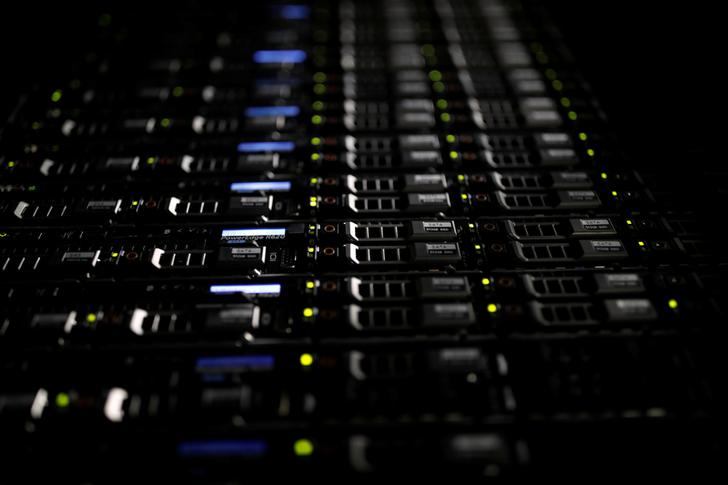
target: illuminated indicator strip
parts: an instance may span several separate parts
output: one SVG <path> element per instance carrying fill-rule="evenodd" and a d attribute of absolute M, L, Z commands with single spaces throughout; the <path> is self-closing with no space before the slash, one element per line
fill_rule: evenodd
<path fill-rule="evenodd" d="M 301 63 L 305 61 L 307 57 L 306 51 L 301 50 L 261 50 L 254 52 L 253 57 L 254 62 L 261 64 L 288 63 L 290 64 Z"/>
<path fill-rule="evenodd" d="M 238 182 L 230 184 L 230 190 L 237 193 L 247 193 L 259 191 L 288 192 L 291 188 L 291 181 L 262 181 L 260 182 Z"/>
<path fill-rule="evenodd" d="M 200 371 L 208 371 L 217 372 L 225 370 L 254 369 L 271 369 L 275 363 L 275 358 L 271 355 L 249 355 L 247 356 L 232 356 L 208 357 L 198 358 L 196 364 L 196 369 Z"/>
<path fill-rule="evenodd" d="M 238 144 L 237 147 L 238 152 L 243 153 L 277 152 L 292 152 L 295 148 L 295 143 L 291 141 L 271 141 L 269 142 L 243 142 Z"/>
<path fill-rule="evenodd" d="M 261 117 L 271 117 L 275 116 L 294 117 L 299 115 L 301 109 L 297 106 L 262 106 L 258 107 L 250 107 L 245 110 L 245 116 L 250 118 Z"/>
<path fill-rule="evenodd" d="M 227 285 L 211 285 L 209 288 L 209 292 L 213 294 L 231 294 L 240 293 L 250 295 L 279 295 L 281 292 L 281 284 L 229 284 Z"/>
<path fill-rule="evenodd" d="M 226 456 L 237 456 L 254 457 L 264 455 L 268 450 L 268 446 L 266 442 L 258 440 L 221 440 L 217 441 L 197 441 L 183 442 L 178 445 L 178 455 L 185 457 Z"/>
<path fill-rule="evenodd" d="M 248 237 L 285 236 L 286 232 L 286 228 L 256 228 L 254 229 L 224 229 L 222 232 L 222 238 L 241 238 Z"/>
<path fill-rule="evenodd" d="M 310 17 L 311 10 L 310 7 L 302 5 L 294 5 L 281 5 L 279 8 L 279 14 L 282 19 L 289 20 L 304 20 Z"/>

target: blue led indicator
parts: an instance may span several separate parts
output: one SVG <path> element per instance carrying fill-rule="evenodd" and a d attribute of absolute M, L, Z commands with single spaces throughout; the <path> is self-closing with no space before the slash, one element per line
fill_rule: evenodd
<path fill-rule="evenodd" d="M 270 141 L 268 142 L 243 142 L 238 144 L 237 148 L 238 152 L 243 153 L 277 152 L 292 152 L 295 148 L 295 143 L 292 141 Z"/>
<path fill-rule="evenodd" d="M 250 118 L 261 117 L 274 117 L 278 116 L 289 117 L 295 117 L 299 115 L 301 109 L 297 106 L 262 106 L 260 107 L 250 107 L 245 110 L 245 116 Z"/>
<path fill-rule="evenodd" d="M 311 11 L 310 7 L 302 5 L 281 5 L 279 8 L 278 13 L 280 17 L 286 20 L 304 20 L 309 18 Z"/>
<path fill-rule="evenodd" d="M 260 50 L 254 52 L 253 57 L 254 62 L 261 64 L 292 64 L 301 63 L 305 61 L 307 57 L 307 53 L 302 50 Z"/>
<path fill-rule="evenodd" d="M 231 356 L 209 357 L 198 358 L 196 364 L 196 370 L 217 372 L 223 369 L 233 369 L 237 370 L 246 369 L 257 370 L 266 369 L 270 369 L 274 366 L 275 360 L 272 355 L 250 355 L 246 356 Z"/>
<path fill-rule="evenodd" d="M 216 440 L 214 441 L 193 441 L 183 442 L 178 445 L 178 455 L 185 457 L 202 457 L 225 456 L 252 457 L 257 457 L 265 454 L 268 450 L 268 446 L 266 442 L 259 440 Z"/>
<path fill-rule="evenodd" d="M 239 293 L 251 295 L 278 295 L 281 291 L 281 284 L 225 284 L 223 285 L 211 285 L 209 288 L 209 292 L 213 294 L 232 294 Z"/>
<path fill-rule="evenodd" d="M 257 87 L 275 86 L 278 87 L 295 87 L 300 85 L 301 83 L 300 79 L 290 78 L 257 78 L 254 82 Z"/>
<path fill-rule="evenodd" d="M 286 192 L 291 190 L 291 181 L 261 181 L 259 182 L 238 182 L 230 184 L 230 190 L 237 193 L 248 193 L 260 191 L 275 192 Z"/>

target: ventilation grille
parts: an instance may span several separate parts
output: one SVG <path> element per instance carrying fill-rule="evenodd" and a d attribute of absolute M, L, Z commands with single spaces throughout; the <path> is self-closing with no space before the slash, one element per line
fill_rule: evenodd
<path fill-rule="evenodd" d="M 584 278 L 580 276 L 548 276 L 540 277 L 540 276 L 524 275 L 525 286 L 534 297 L 551 297 L 555 298 L 568 297 L 583 297 L 587 295 Z"/>
<path fill-rule="evenodd" d="M 364 170 L 389 169 L 393 167 L 393 157 L 389 154 L 363 154 L 347 153 L 346 155 L 347 165 L 354 170 Z"/>
<path fill-rule="evenodd" d="M 348 201 L 349 209 L 358 213 L 391 213 L 400 211 L 400 201 L 398 197 L 359 197 L 348 195 Z"/>
<path fill-rule="evenodd" d="M 368 193 L 392 192 L 396 191 L 396 179 L 392 177 L 378 177 L 376 178 L 368 178 L 358 179 L 353 182 L 353 188 L 356 193 L 361 193 L 370 192 Z"/>
<path fill-rule="evenodd" d="M 154 249 L 152 259 L 153 265 L 162 269 L 176 269 L 183 268 L 187 269 L 202 268 L 206 267 L 209 252 L 204 250 L 182 251 L 165 251 L 161 249 Z"/>
<path fill-rule="evenodd" d="M 540 210 L 551 207 L 554 205 L 550 202 L 548 194 L 508 194 L 501 192 L 496 192 L 497 197 L 500 205 L 507 210 Z"/>
<path fill-rule="evenodd" d="M 518 222 L 508 221 L 508 227 L 511 234 L 518 239 L 559 239 L 563 238 L 563 234 L 561 230 L 561 223 L 557 222 Z"/>
<path fill-rule="evenodd" d="M 389 129 L 389 120 L 387 116 L 376 116 L 344 115 L 344 124 L 348 130 L 355 131 L 377 131 Z"/>
<path fill-rule="evenodd" d="M 405 228 L 403 223 L 358 223 L 348 222 L 346 230 L 348 235 L 353 239 L 357 241 L 377 242 L 390 241 L 399 241 L 405 239 Z"/>
<path fill-rule="evenodd" d="M 489 150 L 485 150 L 483 153 L 485 160 L 489 165 L 495 168 L 517 168 L 532 167 L 536 165 L 534 158 L 528 152 L 503 152 L 495 153 Z"/>
<path fill-rule="evenodd" d="M 384 331 L 389 330 L 399 330 L 409 327 L 410 323 L 412 309 L 404 307 L 372 308 L 364 309 L 356 305 L 351 305 L 350 310 L 350 324 L 359 330 L 380 330 Z"/>
<path fill-rule="evenodd" d="M 215 200 L 208 200 L 206 201 L 182 201 L 176 206 L 175 211 L 177 215 L 188 215 L 192 216 L 217 214 L 219 210 L 219 202 Z"/>
<path fill-rule="evenodd" d="M 362 247 L 351 244 L 346 244 L 345 248 L 347 256 L 352 263 L 360 265 L 400 265 L 405 263 L 409 258 L 409 249 L 405 246 L 372 246 Z"/>
<path fill-rule="evenodd" d="M 540 189 L 547 188 L 544 183 L 542 176 L 530 174 L 520 175 L 516 175 L 512 174 L 504 175 L 501 174 L 498 178 L 498 181 L 504 190 Z"/>
<path fill-rule="evenodd" d="M 516 242 L 515 247 L 517 256 L 522 260 L 526 262 L 569 262 L 575 260 L 575 254 L 573 248 L 567 243 L 560 244 L 554 243 L 534 244 L 524 244 Z"/>
<path fill-rule="evenodd" d="M 415 294 L 415 289 L 412 281 L 403 279 L 395 280 L 385 280 L 369 278 L 364 278 L 352 277 L 349 281 L 349 291 L 350 295 L 359 301 L 374 302 L 381 301 L 386 302 L 393 301 L 410 300 L 414 298 Z"/>
<path fill-rule="evenodd" d="M 547 304 L 533 303 L 534 317 L 545 325 L 592 325 L 598 323 L 593 305 L 589 303 L 563 303 Z"/>

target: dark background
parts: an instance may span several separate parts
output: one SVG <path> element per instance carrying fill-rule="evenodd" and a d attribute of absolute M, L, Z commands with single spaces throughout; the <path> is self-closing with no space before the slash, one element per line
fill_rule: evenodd
<path fill-rule="evenodd" d="M 722 19 L 713 3 L 704 2 L 643 2 L 623 0 L 559 0 L 545 3 L 566 38 L 586 77 L 590 81 L 631 156 L 640 159 L 640 165 L 664 166 L 676 171 L 690 167 L 694 170 L 720 168 L 723 164 L 719 147 L 725 134 L 724 94 L 727 85 L 718 75 L 718 67 L 725 62 Z M 67 3 L 24 2 L 19 6 L 0 8 L 0 50 L 3 66 L 0 112 L 7 113 L 20 92 L 34 79 L 53 78 L 58 70 L 62 70 L 69 55 L 89 38 L 82 25 L 94 25 L 108 2 L 86 0 Z M 144 2 L 136 2 L 139 16 L 145 16 Z"/>

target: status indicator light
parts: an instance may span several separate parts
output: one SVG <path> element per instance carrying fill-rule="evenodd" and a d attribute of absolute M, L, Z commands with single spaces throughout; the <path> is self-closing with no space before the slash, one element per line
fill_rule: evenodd
<path fill-rule="evenodd" d="M 306 52 L 302 50 L 260 50 L 254 52 L 253 57 L 254 62 L 258 64 L 296 64 L 304 62 L 306 60 L 307 56 Z"/>
<path fill-rule="evenodd" d="M 268 142 L 245 142 L 237 144 L 237 151 L 241 153 L 250 153 L 273 152 L 292 152 L 295 148 L 295 143 L 292 141 L 270 141 Z"/>
<path fill-rule="evenodd" d="M 209 292 L 213 294 L 218 294 L 222 295 L 239 293 L 249 295 L 279 295 L 281 292 L 281 284 L 224 284 L 220 285 L 211 285 L 209 288 Z"/>
<path fill-rule="evenodd" d="M 673 310 L 675 310 L 677 309 L 679 305 L 677 300 L 675 299 L 669 299 L 668 302 L 668 307 Z"/>
<path fill-rule="evenodd" d="M 307 307 L 308 308 L 304 308 L 302 313 L 305 318 L 309 318 L 313 317 L 314 313 L 314 309 L 313 308 Z"/>
<path fill-rule="evenodd" d="M 245 116 L 250 118 L 283 116 L 284 117 L 294 117 L 299 115 L 300 109 L 298 106 L 290 105 L 284 106 L 266 106 L 250 107 L 245 110 Z"/>
<path fill-rule="evenodd" d="M 278 192 L 287 192 L 291 190 L 292 185 L 291 181 L 262 181 L 258 182 L 235 182 L 230 185 L 230 190 L 237 193 L 247 193 L 259 191 Z"/>
<path fill-rule="evenodd" d="M 301 366 L 305 367 L 309 367 L 313 364 L 314 360 L 314 357 L 309 353 L 304 353 L 300 355 L 299 360 Z"/>
<path fill-rule="evenodd" d="M 70 397 L 67 393 L 63 392 L 56 394 L 56 397 L 55 402 L 57 406 L 61 408 L 65 408 L 69 406 L 70 402 Z"/>
<path fill-rule="evenodd" d="M 296 456 L 309 456 L 313 454 L 314 450 L 314 445 L 310 440 L 306 439 L 299 439 L 294 442 L 293 449 Z"/>
<path fill-rule="evenodd" d="M 498 307 L 496 304 L 492 303 L 489 303 L 486 308 L 489 313 L 495 313 L 498 311 Z"/>

